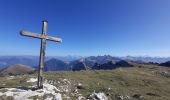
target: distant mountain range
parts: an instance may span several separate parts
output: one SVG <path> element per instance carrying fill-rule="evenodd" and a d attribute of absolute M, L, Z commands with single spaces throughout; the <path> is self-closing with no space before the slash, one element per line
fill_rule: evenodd
<path fill-rule="evenodd" d="M 0 67 L 1 69 L 5 67 L 17 64 L 21 64 L 29 66 L 36 66 L 38 63 L 38 58 L 40 57 L 36 56 L 0 56 Z"/>
<path fill-rule="evenodd" d="M 57 57 L 46 57 L 45 68 L 44 70 L 47 71 L 53 71 L 72 70 L 93 69 L 111 69 L 119 66 L 124 67 L 131 67 L 131 65 L 129 65 L 128 61 L 133 61 L 143 63 L 154 62 L 159 63 L 163 63 L 169 61 L 170 61 L 170 59 L 169 57 L 165 58 L 161 57 L 135 57 L 131 56 L 121 57 L 114 57 L 109 55 L 105 55 L 103 56 L 98 56 L 80 57 L 75 56 Z M 11 66 L 17 64 L 21 64 L 33 67 L 33 68 L 37 68 L 38 64 L 39 58 L 38 56 L 0 56 L 0 69 L 2 69 L 8 66 Z M 120 62 L 120 66 L 119 64 Z M 107 68 L 106 67 L 107 65 Z"/>
<path fill-rule="evenodd" d="M 137 57 L 131 56 L 126 56 L 124 57 L 119 57 L 120 59 L 125 60 L 134 61 L 147 63 L 150 62 L 158 63 L 162 63 L 165 62 L 170 61 L 170 57 L 155 57 L 141 56 L 135 56 Z"/>
<path fill-rule="evenodd" d="M 39 61 L 39 56 L 0 56 L 0 69 L 5 68 L 5 67 L 17 64 L 21 64 L 33 67 L 36 67 L 38 65 Z M 60 56 L 56 56 L 52 57 L 50 56 L 48 56 L 44 59 L 47 61 L 53 58 L 54 58 L 64 61 L 70 61 L 75 60 L 80 58 L 82 57 L 76 56 L 62 56 L 64 57 Z"/>

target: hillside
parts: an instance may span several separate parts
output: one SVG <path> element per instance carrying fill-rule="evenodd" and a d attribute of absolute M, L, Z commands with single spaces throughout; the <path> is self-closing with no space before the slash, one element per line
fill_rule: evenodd
<path fill-rule="evenodd" d="M 170 69 L 166 67 L 162 67 L 150 64 L 140 64 L 131 62 L 131 64 L 135 67 L 121 68 L 117 68 L 113 70 L 95 70 L 81 71 L 77 71 L 71 72 L 73 71 L 57 72 L 46 72 L 45 75 L 46 82 L 55 86 L 57 89 L 56 93 L 62 94 L 61 95 L 63 99 L 64 100 L 75 100 L 79 98 L 78 100 L 85 100 L 89 97 L 89 100 L 96 100 L 93 98 L 96 98 L 101 95 L 105 98 L 105 96 L 110 100 L 169 100 L 170 96 L 170 85 L 169 87 L 170 81 Z M 1 88 L 0 92 L 7 93 L 3 91 L 11 91 L 7 89 L 12 87 L 25 86 L 31 86 L 37 84 L 34 82 L 31 83 L 27 81 L 31 78 L 36 77 L 36 75 L 29 75 L 24 76 L 20 75 L 15 77 L 11 79 L 3 77 L 0 77 L 1 81 L 0 82 L 0 87 L 8 87 L 9 88 Z M 51 96 L 46 94 L 45 96 L 33 96 L 29 98 L 39 98 L 39 100 L 48 96 L 50 97 Z M 11 97 L 1 96 L 0 98 L 13 98 Z M 102 100 L 107 100 L 106 98 Z M 57 99 L 60 100 L 62 99 Z"/>
<path fill-rule="evenodd" d="M 122 60 L 121 61 L 113 62 L 115 61 L 110 61 L 106 63 L 101 64 L 95 63 L 95 65 L 91 68 L 93 69 L 97 69 L 98 70 L 103 69 L 104 70 L 113 69 L 121 67 L 133 67 L 133 65 L 126 61 Z"/>
<path fill-rule="evenodd" d="M 44 70 L 47 71 L 64 71 L 65 69 L 65 71 L 69 69 L 68 66 L 69 65 L 65 62 L 64 61 L 53 58 L 45 62 L 45 66 Z"/>
<path fill-rule="evenodd" d="M 170 67 L 170 61 L 169 61 L 159 64 L 161 66 Z"/>
<path fill-rule="evenodd" d="M 17 65 L 10 66 L 5 68 L 0 71 L 1 74 L 6 75 L 13 75 L 26 74 L 30 74 L 34 73 L 34 69 L 30 67 L 20 64 L 15 64 Z"/>

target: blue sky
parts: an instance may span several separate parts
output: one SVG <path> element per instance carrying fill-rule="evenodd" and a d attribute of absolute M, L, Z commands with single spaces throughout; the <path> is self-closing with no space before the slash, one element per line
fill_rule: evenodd
<path fill-rule="evenodd" d="M 49 56 L 55 56 L 78 55 L 82 56 L 97 55 L 102 55 L 109 54 L 115 56 L 124 56 L 128 55 L 137 56 L 141 56 L 145 55 L 152 56 L 170 56 L 170 0 L 1 0 L 0 3 L 0 55 L 39 55 L 40 40 L 32 38 L 19 36 L 19 30 L 26 30 L 41 33 L 41 22 L 43 19 L 47 19 L 49 23 L 48 31 L 48 35 L 59 37 L 63 39 L 63 43 L 47 42 L 46 55 Z"/>

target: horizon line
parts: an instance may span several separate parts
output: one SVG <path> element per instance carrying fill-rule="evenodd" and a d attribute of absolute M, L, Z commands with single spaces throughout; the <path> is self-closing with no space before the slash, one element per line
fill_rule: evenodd
<path fill-rule="evenodd" d="M 67 56 L 74 57 L 84 57 L 97 56 L 106 56 L 119 57 L 145 57 L 158 58 L 170 58 L 170 56 L 157 56 L 143 55 L 130 55 L 118 56 L 114 55 L 116 56 L 109 54 L 111 55 L 107 54 L 103 54 L 105 55 L 90 55 L 86 56 L 76 55 L 57 55 L 59 56 L 55 55 L 46 55 L 46 57 L 69 57 Z M 0 55 L 0 57 L 4 57 L 13 56 L 33 56 L 37 57 L 40 55 L 16 55 L 10 54 L 12 55 Z"/>

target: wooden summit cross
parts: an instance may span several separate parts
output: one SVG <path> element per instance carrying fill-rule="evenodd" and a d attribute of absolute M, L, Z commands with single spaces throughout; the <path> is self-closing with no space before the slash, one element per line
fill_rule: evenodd
<path fill-rule="evenodd" d="M 47 26 L 48 22 L 45 20 L 43 21 L 42 22 L 43 26 L 42 24 L 42 34 L 34 33 L 25 31 L 21 31 L 20 33 L 21 35 L 35 38 L 41 39 L 41 43 L 40 54 L 39 62 L 38 75 L 37 87 L 39 88 L 43 88 L 43 75 L 42 77 L 44 66 L 45 52 L 46 44 L 46 40 L 57 42 L 62 42 L 62 39 L 54 37 L 48 36 L 47 35 Z"/>

